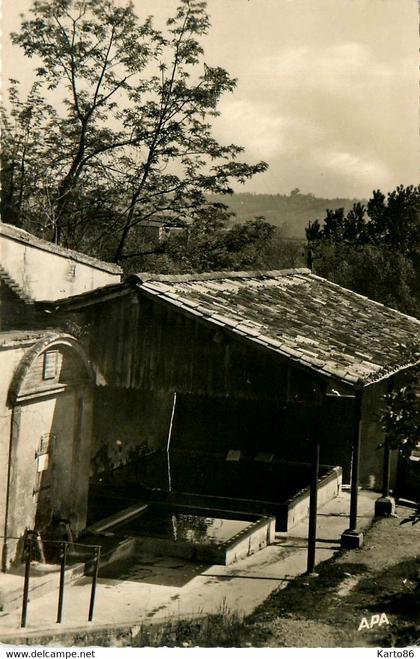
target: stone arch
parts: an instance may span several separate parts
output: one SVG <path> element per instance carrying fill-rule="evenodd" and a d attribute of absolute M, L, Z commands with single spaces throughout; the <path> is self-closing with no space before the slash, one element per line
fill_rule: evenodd
<path fill-rule="evenodd" d="M 9 406 L 13 408 L 20 396 L 22 386 L 35 360 L 44 352 L 60 346 L 67 347 L 72 350 L 79 359 L 85 369 L 87 380 L 93 383 L 94 379 L 94 373 L 89 359 L 85 351 L 77 340 L 69 334 L 54 333 L 43 337 L 32 346 L 21 360 L 14 374 L 9 390 L 8 398 Z"/>
<path fill-rule="evenodd" d="M 5 530 L 5 546 L 3 550 L 3 569 L 7 570 L 11 563 L 16 559 L 19 540 L 27 528 L 35 529 L 46 535 L 54 516 L 69 519 L 76 536 L 86 525 L 92 427 L 92 400 L 93 370 L 84 349 L 75 338 L 68 334 L 50 333 L 36 342 L 26 353 L 16 369 L 8 394 L 8 402 L 12 410 L 11 437 L 10 441 Z"/>

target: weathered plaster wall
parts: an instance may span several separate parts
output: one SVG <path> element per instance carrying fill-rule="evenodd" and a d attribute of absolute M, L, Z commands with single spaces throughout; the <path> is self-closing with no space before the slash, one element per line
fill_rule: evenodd
<path fill-rule="evenodd" d="M 15 433 L 12 451 L 11 490 L 10 494 L 11 506 L 9 521 L 9 534 L 19 538 L 27 527 L 42 530 L 51 522 L 52 515 L 70 519 L 73 529 L 77 532 L 84 528 L 86 519 L 89 470 L 89 437 L 90 415 L 89 404 L 83 392 L 70 389 L 60 395 L 31 399 L 15 407 L 15 414 L 18 427 Z M 48 469 L 38 474 L 36 455 L 40 445 L 40 439 L 46 432 L 52 435 Z M 37 492 L 37 484 L 43 488 Z M 39 474 L 40 480 L 38 484 L 37 480 Z"/>
<path fill-rule="evenodd" d="M 5 349 L 0 349 L 0 455 L 0 535 L 4 535 L 5 510 L 6 504 L 10 438 L 11 434 L 12 410 L 7 404 L 8 392 L 15 370 L 20 361 L 28 348 L 23 348 Z"/>
<path fill-rule="evenodd" d="M 364 390 L 363 397 L 362 414 L 363 418 L 362 435 L 360 457 L 360 485 L 380 491 L 382 487 L 383 475 L 383 449 L 378 449 L 378 445 L 383 441 L 384 437 L 378 423 L 378 414 L 385 403 L 383 397 L 387 393 L 388 382 L 384 381 L 368 387 Z M 396 451 L 391 452 L 391 488 L 394 488 L 396 484 L 397 466 L 398 456 Z"/>
<path fill-rule="evenodd" d="M 120 281 L 120 275 L 76 260 L 76 259 L 40 249 L 33 245 L 23 243 L 4 235 L 0 233 L 0 258 L 1 266 L 8 274 L 23 290 L 26 294 L 36 300 L 52 300 L 89 291 L 102 286 Z"/>
<path fill-rule="evenodd" d="M 23 346 L 12 350 L 0 349 L 0 364 L 2 371 L 0 382 L 0 530 L 4 570 L 16 557 L 20 539 L 27 528 L 43 531 L 51 522 L 53 514 L 69 519 L 76 534 L 86 526 L 90 457 L 90 444 L 92 421 L 92 403 L 88 369 L 78 346 L 72 338 L 64 335 L 60 338 L 48 334 Z M 47 375 L 44 369 L 44 352 L 54 357 L 55 375 L 50 367 Z"/>

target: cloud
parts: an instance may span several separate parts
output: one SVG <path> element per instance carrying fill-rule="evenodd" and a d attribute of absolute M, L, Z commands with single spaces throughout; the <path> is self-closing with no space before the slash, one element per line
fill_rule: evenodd
<path fill-rule="evenodd" d="M 345 151 L 333 151 L 325 150 L 323 153 L 319 154 L 318 159 L 320 170 L 324 172 L 326 176 L 336 178 L 348 186 L 352 186 L 356 189 L 365 189 L 367 181 L 375 181 L 375 187 L 387 186 L 391 173 L 385 163 L 379 160 L 375 160 L 371 154 L 350 153 Z"/>
<path fill-rule="evenodd" d="M 405 57 L 384 61 L 370 45 L 351 40 L 323 46 L 313 44 L 279 47 L 278 52 L 254 58 L 239 80 L 238 88 L 233 96 L 223 100 L 221 107 L 222 115 L 216 127 L 218 137 L 245 145 L 248 158 L 267 160 L 277 175 L 269 173 L 264 176 L 266 189 L 275 192 L 289 184 L 317 192 L 368 196 L 375 187 L 390 189 L 403 181 L 414 183 L 414 162 L 417 152 L 407 138 L 410 130 L 416 131 L 417 113 L 417 92 L 412 69 L 413 60 Z M 248 184 L 249 189 L 258 190 L 262 177 Z"/>
<path fill-rule="evenodd" d="M 287 150 L 287 135 L 293 120 L 289 117 L 276 112 L 271 104 L 244 98 L 240 99 L 230 98 L 222 101 L 220 105 L 221 117 L 215 124 L 216 133 L 224 140 L 228 137 L 231 141 L 241 144 L 246 144 L 247 151 L 256 157 L 268 159 Z"/>
<path fill-rule="evenodd" d="M 364 44 L 355 42 L 345 42 L 320 48 L 320 45 L 290 47 L 277 54 L 255 60 L 250 67 L 250 77 L 261 81 L 264 86 L 264 80 L 271 88 L 292 91 L 300 88 L 303 84 L 307 93 L 317 93 L 326 92 L 341 96 L 347 96 L 352 93 L 371 87 L 377 84 L 385 85 L 390 84 L 399 73 L 398 67 L 377 60 L 371 48 Z"/>
<path fill-rule="evenodd" d="M 244 159 L 251 161 L 266 159 L 271 169 L 247 183 L 245 188 L 253 191 L 286 192 L 296 187 L 323 195 L 367 196 L 375 188 L 391 189 L 400 183 L 416 183 L 418 178 L 418 56 L 417 3 L 412 0 L 223 0 L 209 0 L 212 28 L 204 41 L 206 61 L 211 65 L 225 67 L 239 82 L 234 94 L 223 98 L 220 106 L 221 116 L 215 123 L 215 134 L 224 143 L 235 142 L 245 147 Z M 5 38 L 3 58 L 3 79 L 11 75 L 27 80 L 31 68 L 16 47 L 12 47 Z M 179 0 L 134 0 L 138 15 L 155 14 L 159 26 L 175 11 Z M 18 12 L 27 10 L 33 0 L 21 0 L 15 3 L 4 3 L 3 29 L 5 34 L 19 25 Z"/>

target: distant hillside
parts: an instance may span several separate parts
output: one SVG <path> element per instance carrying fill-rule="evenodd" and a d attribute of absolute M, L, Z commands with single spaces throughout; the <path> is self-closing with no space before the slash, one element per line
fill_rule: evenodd
<path fill-rule="evenodd" d="M 257 216 L 262 216 L 269 222 L 282 228 L 284 237 L 305 238 L 305 228 L 310 220 L 318 219 L 322 220 L 325 216 L 326 209 L 333 209 L 343 207 L 348 212 L 354 203 L 361 200 L 341 198 L 331 199 L 320 198 L 310 194 L 303 194 L 298 190 L 294 190 L 288 195 L 278 195 L 240 193 L 229 196 L 213 195 L 208 198 L 212 201 L 221 202 L 229 206 L 236 215 L 235 221 L 243 222 Z"/>

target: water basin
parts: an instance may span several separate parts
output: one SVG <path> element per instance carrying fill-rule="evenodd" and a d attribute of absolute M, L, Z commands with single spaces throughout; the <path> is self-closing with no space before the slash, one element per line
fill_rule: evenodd
<path fill-rule="evenodd" d="M 135 538 L 135 551 L 148 553 L 160 556 L 180 557 L 206 563 L 229 564 L 253 553 L 273 542 L 275 530 L 275 517 L 248 514 L 245 519 L 236 519 L 234 513 L 211 515 L 209 511 L 185 511 L 150 505 L 141 513 L 121 523 L 116 522 L 109 530 L 116 536 Z"/>

